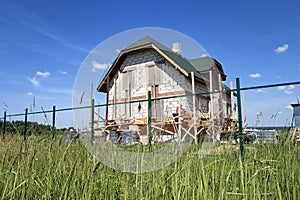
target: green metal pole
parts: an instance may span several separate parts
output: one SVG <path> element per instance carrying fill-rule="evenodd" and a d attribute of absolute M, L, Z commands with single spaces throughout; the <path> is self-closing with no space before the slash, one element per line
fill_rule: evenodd
<path fill-rule="evenodd" d="M 55 125 L 56 111 L 56 107 L 54 104 L 53 106 L 52 121 L 52 139 L 54 139 L 55 135 Z"/>
<path fill-rule="evenodd" d="M 243 160 L 244 156 L 244 152 L 243 135 L 242 118 L 241 103 L 240 86 L 240 82 L 239 78 L 236 78 L 237 99 L 238 115 L 238 125 L 240 144 L 240 149 L 241 157 Z"/>
<path fill-rule="evenodd" d="M 27 125 L 27 120 L 28 112 L 28 108 L 26 108 L 25 111 L 25 116 L 24 129 L 24 142 L 26 139 Z"/>
<path fill-rule="evenodd" d="M 148 142 L 149 147 L 151 147 L 152 136 L 151 131 L 151 115 L 152 117 L 151 110 L 151 91 L 148 91 L 148 121 L 147 119 L 148 123 L 147 126 Z"/>
<path fill-rule="evenodd" d="M 6 111 L 4 111 L 4 115 L 3 124 L 3 130 L 2 134 L 4 135 L 2 135 L 4 140 L 5 135 L 6 127 Z"/>
<path fill-rule="evenodd" d="M 95 122 L 94 117 L 94 112 L 95 112 L 94 110 L 95 106 L 94 99 L 91 99 L 91 105 L 90 116 L 91 114 L 90 118 L 91 122 L 90 123 L 91 136 L 90 140 L 91 144 L 94 144 L 94 120 Z"/>

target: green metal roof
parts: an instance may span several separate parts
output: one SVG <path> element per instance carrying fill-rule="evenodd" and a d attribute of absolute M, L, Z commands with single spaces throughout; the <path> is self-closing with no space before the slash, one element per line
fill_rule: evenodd
<path fill-rule="evenodd" d="M 154 48 L 150 45 L 153 45 L 169 59 L 173 61 L 177 66 L 181 68 L 184 72 L 190 76 L 191 72 L 194 72 L 195 77 L 206 82 L 209 82 L 209 80 L 203 76 L 202 76 L 200 72 L 205 71 L 210 69 L 214 63 L 218 66 L 223 73 L 224 81 L 226 77 L 226 76 L 223 71 L 222 67 L 220 63 L 214 59 L 210 57 L 205 57 L 193 59 L 188 59 L 179 54 L 178 54 L 174 52 L 169 48 L 148 36 L 146 36 L 135 42 L 123 49 L 121 51 L 117 58 L 112 66 L 112 68 L 115 66 L 117 62 L 121 61 L 122 63 L 122 57 L 124 60 L 124 55 L 133 51 L 148 47 L 150 48 Z M 100 91 L 101 89 L 105 90 L 105 80 L 107 76 L 111 73 L 115 73 L 113 69 L 110 69 L 101 82 L 97 89 L 98 90 Z"/>
<path fill-rule="evenodd" d="M 134 49 L 135 48 L 144 46 L 148 44 L 153 44 L 159 48 L 161 50 L 170 50 L 169 48 L 163 45 L 157 41 L 153 39 L 149 36 L 146 36 L 144 37 L 130 45 L 123 49 L 122 51 L 127 51 L 131 49 Z"/>
<path fill-rule="evenodd" d="M 210 57 L 206 56 L 207 57 L 203 57 L 189 60 L 189 61 L 197 70 L 198 71 L 205 71 L 210 69 L 214 63 L 214 59 Z"/>
<path fill-rule="evenodd" d="M 195 67 L 198 72 L 208 71 L 209 70 L 215 65 L 221 73 L 222 79 L 224 81 L 226 80 L 226 76 L 224 72 L 221 64 L 215 59 L 208 56 L 203 57 L 189 60 L 190 63 Z"/>
<path fill-rule="evenodd" d="M 208 81 L 207 79 L 200 74 L 198 69 L 194 66 L 192 62 L 189 62 L 189 60 L 178 54 L 174 52 L 170 49 L 157 41 L 148 36 L 146 36 L 142 38 L 134 43 L 130 45 L 121 51 L 129 51 L 132 49 L 133 49 L 144 46 L 149 44 L 153 44 L 167 56 L 171 59 L 179 66 L 185 71 L 189 74 L 192 72 L 194 72 L 195 77 L 200 78 L 198 79 L 203 79 L 204 81 Z"/>

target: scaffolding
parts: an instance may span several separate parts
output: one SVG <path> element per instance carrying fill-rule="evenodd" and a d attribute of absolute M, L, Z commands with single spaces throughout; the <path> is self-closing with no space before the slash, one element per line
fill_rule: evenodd
<path fill-rule="evenodd" d="M 231 115 L 224 116 L 224 108 L 220 106 L 219 112 L 214 111 L 212 103 L 209 103 L 209 109 L 206 113 L 196 109 L 195 98 L 198 95 L 204 95 L 203 93 L 195 93 L 193 78 L 193 73 L 192 76 L 192 94 L 172 96 L 165 98 L 164 97 L 158 98 L 152 98 L 151 91 L 148 91 L 148 98 L 133 101 L 119 102 L 114 101 L 110 104 L 106 104 L 106 110 L 111 106 L 115 112 L 117 105 L 138 103 L 139 107 L 143 103 L 147 103 L 147 116 L 142 116 L 140 117 L 136 116 L 129 118 L 120 116 L 113 119 L 109 119 L 106 117 L 101 117 L 99 108 L 97 114 L 98 118 L 96 124 L 101 123 L 105 125 L 99 128 L 103 131 L 136 131 L 141 135 L 142 143 L 146 144 L 160 142 L 168 142 L 174 140 L 178 142 L 189 141 L 193 140 L 196 143 L 200 143 L 204 135 L 209 135 L 214 142 L 220 140 L 220 135 L 232 136 L 233 134 L 237 133 L 237 120 L 234 101 L 234 95 L 231 82 L 230 88 L 231 87 L 230 95 L 231 99 Z M 162 110 L 164 113 L 162 118 L 158 119 L 152 116 L 151 109 L 153 102 L 166 99 L 169 98 L 177 98 L 178 105 L 175 112 L 170 109 L 166 106 L 166 109 Z M 182 98 L 192 98 L 192 111 L 187 111 L 183 109 Z M 205 95 L 210 95 L 218 93 L 224 93 L 229 91 L 218 91 L 205 93 Z M 113 116 L 116 116 L 114 112 Z"/>

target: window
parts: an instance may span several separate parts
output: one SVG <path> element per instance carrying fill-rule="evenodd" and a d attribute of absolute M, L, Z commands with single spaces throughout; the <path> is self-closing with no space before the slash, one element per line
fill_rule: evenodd
<path fill-rule="evenodd" d="M 199 99 L 199 108 L 202 114 L 203 113 L 208 113 L 209 103 L 209 101 L 207 97 L 199 96 L 198 101 Z"/>
<path fill-rule="evenodd" d="M 131 101 L 132 92 L 134 88 L 135 84 L 134 74 L 134 70 L 123 71 L 121 77 L 122 91 L 123 89 L 121 98 L 125 100 L 123 101 L 125 102 Z M 121 113 L 125 116 L 128 117 L 132 117 L 133 112 L 132 111 L 133 108 L 132 107 L 131 103 L 125 103 L 123 105 L 123 109 L 124 113 Z"/>
<path fill-rule="evenodd" d="M 128 83 L 127 74 L 128 76 L 127 71 L 124 71 L 122 74 L 122 90 L 124 90 L 128 89 L 129 84 Z"/>
<path fill-rule="evenodd" d="M 227 111 L 225 114 L 225 115 L 230 116 L 232 115 L 232 112 L 231 103 L 226 103 L 227 107 L 226 111 Z"/>
<path fill-rule="evenodd" d="M 157 65 L 152 65 L 148 67 L 148 86 L 152 87 L 151 88 L 152 99 L 153 98 L 158 98 L 159 96 L 159 85 L 161 82 L 161 68 Z M 152 103 L 151 110 L 152 118 L 158 121 L 162 120 L 163 116 L 163 100 L 153 100 Z"/>
<path fill-rule="evenodd" d="M 134 82 L 135 82 L 134 75 L 134 71 L 132 70 L 130 71 L 126 71 L 122 72 L 122 89 L 125 90 L 129 90 L 135 87 L 133 86 L 135 85 Z"/>
<path fill-rule="evenodd" d="M 152 118 L 157 120 L 158 121 L 162 120 L 163 114 L 163 100 L 154 100 L 153 102 L 152 100 L 151 110 Z M 159 86 L 157 85 L 153 85 L 152 87 L 151 85 L 151 90 L 152 98 L 158 98 L 159 88 Z"/>
<path fill-rule="evenodd" d="M 150 65 L 152 66 L 148 66 L 148 82 L 149 86 L 152 85 L 157 85 L 161 83 L 161 68 L 159 66 L 155 65 Z"/>

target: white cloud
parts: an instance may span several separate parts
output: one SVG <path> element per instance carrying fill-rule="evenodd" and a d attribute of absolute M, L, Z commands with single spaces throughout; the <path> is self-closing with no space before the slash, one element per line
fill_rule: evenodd
<path fill-rule="evenodd" d="M 87 53 L 91 52 L 87 49 L 79 45 L 71 43 L 72 42 L 69 42 L 53 33 L 50 32 L 46 30 L 40 26 L 33 26 L 32 28 L 39 33 L 45 36 L 58 42 L 64 46 L 70 48 L 77 49 L 75 50 L 81 51 Z"/>
<path fill-rule="evenodd" d="M 26 29 L 30 29 L 35 31 L 40 34 L 57 42 L 66 47 L 81 51 L 85 53 L 89 53 L 91 51 L 81 46 L 68 41 L 60 37 L 56 34 L 48 30 L 54 29 L 49 26 L 45 20 L 34 13 L 26 9 L 8 1 L 2 2 L 1 0 L 1 20 L 3 20 L 8 23 L 22 29 L 22 30 Z"/>
<path fill-rule="evenodd" d="M 282 91 L 285 90 L 285 86 L 278 86 L 278 90 Z"/>
<path fill-rule="evenodd" d="M 102 63 L 104 64 L 99 63 L 96 61 L 92 61 L 93 68 L 92 71 L 101 70 L 102 70 L 106 69 L 109 65 L 110 64 Z"/>
<path fill-rule="evenodd" d="M 281 77 L 281 75 L 276 75 L 275 77 L 276 79 L 280 79 Z"/>
<path fill-rule="evenodd" d="M 260 78 L 261 76 L 261 74 L 257 73 L 252 74 L 248 75 L 252 78 Z"/>
<path fill-rule="evenodd" d="M 34 78 L 27 78 L 33 85 L 33 86 L 37 87 L 41 87 L 40 82 L 35 78 L 37 77 L 32 77 Z"/>
<path fill-rule="evenodd" d="M 292 94 L 294 92 L 291 90 L 284 90 L 284 93 L 287 94 Z"/>
<path fill-rule="evenodd" d="M 288 44 L 283 44 L 283 45 L 278 47 L 273 51 L 276 53 L 282 53 L 288 50 L 289 46 Z"/>
<path fill-rule="evenodd" d="M 29 96 L 33 96 L 34 94 L 31 92 L 27 92 L 28 97 Z"/>
<path fill-rule="evenodd" d="M 289 85 L 287 89 L 290 90 L 294 90 L 295 89 L 295 85 Z"/>
<path fill-rule="evenodd" d="M 68 73 L 66 71 L 60 70 L 59 72 L 62 74 L 67 75 Z"/>
<path fill-rule="evenodd" d="M 208 57 L 208 55 L 204 53 L 203 54 L 202 53 L 200 57 L 202 58 L 205 57 Z"/>
<path fill-rule="evenodd" d="M 258 94 L 262 94 L 266 93 L 266 91 L 262 89 L 258 89 L 256 93 Z"/>
<path fill-rule="evenodd" d="M 121 51 L 121 50 L 117 48 L 115 51 L 115 52 L 119 54 Z"/>
<path fill-rule="evenodd" d="M 44 71 L 46 72 L 37 71 L 36 74 L 37 76 L 44 77 L 45 78 L 50 76 L 51 75 L 50 72 Z"/>
<path fill-rule="evenodd" d="M 286 94 L 292 94 L 294 89 L 295 89 L 295 86 L 293 85 L 289 85 L 288 87 L 284 86 L 280 86 L 276 87 L 278 88 L 278 90 L 282 91 Z"/>
<path fill-rule="evenodd" d="M 293 110 L 293 107 L 290 105 L 286 106 L 286 110 L 287 109 L 291 111 Z"/>

